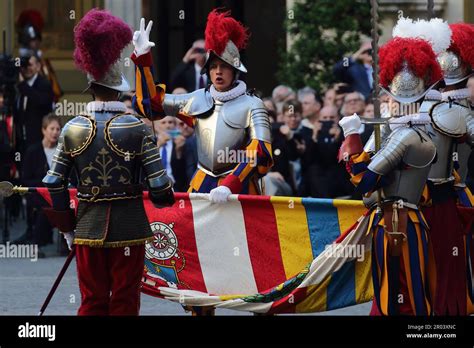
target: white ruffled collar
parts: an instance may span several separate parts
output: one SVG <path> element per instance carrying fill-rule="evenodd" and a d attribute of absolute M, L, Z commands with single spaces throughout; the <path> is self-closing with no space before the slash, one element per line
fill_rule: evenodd
<path fill-rule="evenodd" d="M 87 104 L 86 109 L 87 113 L 94 112 L 124 112 L 128 111 L 126 106 L 123 102 L 115 101 L 110 101 L 106 102 L 100 101 L 92 101 Z"/>
<path fill-rule="evenodd" d="M 463 89 L 449 90 L 451 91 L 442 92 L 442 96 L 443 100 L 448 100 L 448 98 L 451 98 L 455 100 L 461 99 L 465 99 L 470 97 L 470 93 L 468 88 L 461 88 Z"/>
<path fill-rule="evenodd" d="M 225 102 L 236 98 L 246 93 L 247 88 L 246 83 L 240 80 L 236 80 L 237 85 L 228 91 L 222 92 L 217 91 L 213 85 L 210 86 L 210 93 L 214 100 L 220 101 L 221 102 Z"/>

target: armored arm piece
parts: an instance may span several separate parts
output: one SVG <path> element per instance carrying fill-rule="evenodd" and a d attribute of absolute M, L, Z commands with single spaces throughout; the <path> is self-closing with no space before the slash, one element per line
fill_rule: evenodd
<path fill-rule="evenodd" d="M 167 175 L 162 163 L 160 154 L 156 144 L 155 138 L 147 127 L 143 124 L 143 131 L 145 135 L 143 139 L 141 153 L 139 158 L 145 174 L 149 191 L 149 198 L 157 207 L 171 206 L 174 202 L 174 198 L 171 179 Z"/>
<path fill-rule="evenodd" d="M 73 165 L 73 159 L 65 144 L 68 143 L 68 139 L 74 141 L 79 141 L 81 138 L 81 134 L 75 134 L 75 127 L 70 128 L 70 122 L 75 120 L 71 120 L 64 128 L 59 138 L 57 147 L 53 158 L 51 167 L 41 182 L 47 187 L 52 199 L 52 208 L 42 208 L 51 224 L 63 232 L 69 232 L 74 230 L 75 226 L 75 215 L 74 210 L 70 208 L 70 200 L 68 188 L 68 177 Z"/>
<path fill-rule="evenodd" d="M 246 148 L 245 160 L 235 166 L 233 170 L 220 184 L 220 186 L 227 186 L 235 194 L 240 193 L 242 189 L 242 183 L 256 173 L 260 177 L 264 176 L 270 169 L 273 165 L 271 141 L 271 128 L 268 116 L 268 113 L 261 100 L 255 97 L 250 97 L 253 104 L 249 112 L 249 129 L 250 142 Z"/>
<path fill-rule="evenodd" d="M 367 169 L 379 175 L 386 175 L 397 167 L 403 159 L 408 147 L 416 141 L 416 133 L 408 128 L 401 129 L 393 133 L 393 134 L 378 153 L 373 157 Z"/>
<path fill-rule="evenodd" d="M 363 193 L 372 193 L 377 189 L 388 184 L 387 175 L 398 167 L 402 161 L 408 161 L 406 162 L 416 164 L 416 158 L 406 158 L 408 152 L 408 148 L 418 142 L 419 142 L 420 136 L 416 131 L 410 128 L 400 128 L 391 133 L 381 150 L 371 158 L 368 153 L 364 151 L 359 154 L 355 154 L 349 157 L 348 164 L 349 171 L 351 175 L 351 182 L 357 187 L 357 191 Z M 412 151 L 410 157 L 417 156 Z"/>
<path fill-rule="evenodd" d="M 179 118 L 189 126 L 194 126 L 194 116 L 202 114 L 212 109 L 214 104 L 212 98 L 209 93 L 202 89 L 190 93 L 178 95 L 166 94 L 166 86 L 162 84 L 155 85 L 153 75 L 152 56 L 151 52 L 138 57 L 132 54 L 132 59 L 136 65 L 136 92 L 132 102 L 134 108 L 137 113 L 152 120 L 160 119 L 166 116 L 174 116 Z"/>

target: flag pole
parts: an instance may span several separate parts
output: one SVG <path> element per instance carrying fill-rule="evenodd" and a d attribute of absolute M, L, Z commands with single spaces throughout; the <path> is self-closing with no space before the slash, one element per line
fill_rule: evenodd
<path fill-rule="evenodd" d="M 74 244 L 67 258 L 58 275 L 41 308 L 38 314 L 38 316 L 42 316 L 44 312 L 49 304 L 59 285 L 61 281 L 69 266 L 76 254 L 76 248 Z"/>
<path fill-rule="evenodd" d="M 17 186 L 7 181 L 2 181 L 0 184 L 0 197 L 8 197 L 14 194 L 24 195 L 29 193 L 33 193 L 37 192 L 37 187 L 27 187 Z M 188 197 L 201 200 L 209 200 L 209 193 L 190 193 Z M 238 201 L 238 194 L 233 194 L 229 196 L 228 201 Z"/>
<path fill-rule="evenodd" d="M 428 0 L 427 3 L 427 19 L 430 20 L 434 17 L 434 0 Z"/>
<path fill-rule="evenodd" d="M 373 81 L 373 96 L 374 112 L 375 118 L 368 122 L 374 125 L 375 152 L 379 151 L 381 147 L 381 125 L 387 122 L 387 119 L 381 117 L 380 108 L 380 101 L 379 96 L 380 92 L 379 79 L 379 47 L 378 43 L 379 39 L 378 29 L 379 31 L 378 22 L 379 18 L 378 13 L 378 4 L 377 0 L 371 0 L 371 23 L 372 27 L 371 32 L 372 55 Z M 381 195 L 381 190 L 377 189 L 377 205 L 380 212 L 382 208 Z"/>

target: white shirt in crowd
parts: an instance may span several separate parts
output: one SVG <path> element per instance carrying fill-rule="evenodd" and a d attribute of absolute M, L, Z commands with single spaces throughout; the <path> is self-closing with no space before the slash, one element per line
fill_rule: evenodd
<path fill-rule="evenodd" d="M 55 147 L 49 148 L 47 148 L 43 147 L 44 152 L 47 160 L 48 166 L 50 168 L 51 168 L 53 156 L 55 152 L 56 148 Z"/>
<path fill-rule="evenodd" d="M 171 164 L 171 160 L 173 145 L 173 140 L 171 139 L 167 141 L 165 145 L 163 145 L 160 149 L 160 154 L 165 168 L 168 176 L 172 179 L 173 183 L 175 182 L 175 179 L 173 175 Z M 164 150 L 166 147 L 166 159 L 164 157 Z M 165 161 L 165 159 L 166 160 L 166 164 Z"/>

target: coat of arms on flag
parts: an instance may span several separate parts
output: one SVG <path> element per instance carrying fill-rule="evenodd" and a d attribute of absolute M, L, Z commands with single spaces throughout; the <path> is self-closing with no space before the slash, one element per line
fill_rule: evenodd
<path fill-rule="evenodd" d="M 177 287 L 178 285 L 187 286 L 179 280 L 179 273 L 184 269 L 186 261 L 184 255 L 179 248 L 177 237 L 173 230 L 174 223 L 166 224 L 159 222 L 154 222 L 149 225 L 154 233 L 154 240 L 145 244 L 145 253 L 146 257 L 145 262 L 145 277 L 156 278 L 166 282 L 171 287 Z"/>

